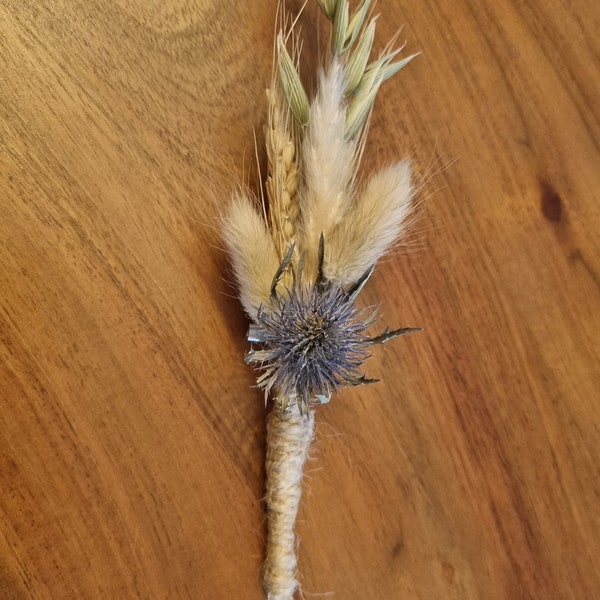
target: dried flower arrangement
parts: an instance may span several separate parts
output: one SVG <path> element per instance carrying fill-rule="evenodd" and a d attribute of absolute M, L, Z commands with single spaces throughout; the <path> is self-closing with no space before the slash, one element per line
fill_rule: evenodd
<path fill-rule="evenodd" d="M 396 60 L 402 48 L 394 49 L 392 41 L 379 57 L 369 62 L 375 35 L 376 16 L 369 17 L 370 0 L 363 0 L 352 13 L 347 0 L 316 0 L 332 24 L 330 49 L 325 67 L 319 74 L 317 96 L 310 102 L 297 72 L 301 45 L 294 24 L 282 17 L 275 46 L 273 75 L 267 94 L 268 110 L 265 137 L 267 156 L 266 201 L 259 202 L 247 191 L 236 193 L 223 220 L 223 235 L 230 254 L 241 302 L 252 323 L 247 336 L 252 345 L 245 360 L 261 371 L 256 382 L 274 402 L 267 419 L 267 478 L 266 493 L 268 533 L 264 580 L 268 600 L 291 599 L 298 587 L 294 526 L 300 499 L 303 468 L 313 435 L 315 406 L 327 402 L 339 386 L 372 383 L 360 370 L 371 346 L 419 329 L 415 328 L 387 329 L 373 337 L 366 333 L 378 318 L 376 310 L 357 308 L 355 302 L 379 259 L 405 233 L 412 208 L 412 191 L 409 162 L 401 161 L 372 176 L 363 190 L 357 187 L 357 172 L 365 143 L 370 114 L 380 86 L 412 60 L 414 55 Z"/>

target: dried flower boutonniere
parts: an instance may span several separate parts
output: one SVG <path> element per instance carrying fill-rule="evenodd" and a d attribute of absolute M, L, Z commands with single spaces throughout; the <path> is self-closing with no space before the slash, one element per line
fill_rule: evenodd
<path fill-rule="evenodd" d="M 325 68 L 320 72 L 316 97 L 309 101 L 298 73 L 300 46 L 293 23 L 288 25 L 283 18 L 276 41 L 272 81 L 267 92 L 268 113 L 265 135 L 268 164 L 266 199 L 260 204 L 247 192 L 236 193 L 224 218 L 223 233 L 232 261 L 242 303 L 252 322 L 247 336 L 252 346 L 245 359 L 260 371 L 257 383 L 273 401 L 267 424 L 267 476 L 266 493 L 268 533 L 264 580 L 269 600 L 292 599 L 297 587 L 294 525 L 300 499 L 303 467 L 313 434 L 315 406 L 329 401 L 332 393 L 341 386 L 372 383 L 360 370 L 371 346 L 419 329 L 414 328 L 388 329 L 374 336 L 367 333 L 377 319 L 376 309 L 358 309 L 354 301 L 370 277 L 376 262 L 404 233 L 411 210 L 412 191 L 408 161 L 397 162 L 371 177 L 363 190 L 356 187 L 357 171 L 364 146 L 369 118 L 379 87 L 415 56 L 397 59 L 401 50 L 390 44 L 378 58 L 370 60 L 377 17 L 368 18 L 370 0 L 363 0 L 351 14 L 348 0 L 317 0 L 332 25 L 330 50 Z"/>

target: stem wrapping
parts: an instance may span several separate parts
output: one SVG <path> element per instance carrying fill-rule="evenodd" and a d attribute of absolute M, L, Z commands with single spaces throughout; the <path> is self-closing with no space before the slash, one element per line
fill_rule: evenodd
<path fill-rule="evenodd" d="M 296 538 L 294 528 L 301 496 L 303 469 L 314 430 L 314 410 L 309 410 L 306 414 L 301 414 L 297 403 L 291 401 L 286 410 L 281 410 L 276 404 L 267 419 L 266 496 L 268 527 L 267 546 L 264 577 L 264 584 L 268 600 L 292 600 L 298 585 L 297 578 Z"/>

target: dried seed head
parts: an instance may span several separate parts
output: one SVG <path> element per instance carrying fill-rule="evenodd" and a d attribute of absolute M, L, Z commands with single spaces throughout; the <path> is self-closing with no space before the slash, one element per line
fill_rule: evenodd
<path fill-rule="evenodd" d="M 335 15 L 337 6 L 338 0 L 317 0 L 318 3 L 328 19 L 333 20 Z"/>
<path fill-rule="evenodd" d="M 313 400 L 327 401 L 333 391 L 343 384 L 353 384 L 366 382 L 358 370 L 368 355 L 365 342 L 369 339 L 364 332 L 373 322 L 376 316 L 373 311 L 358 311 L 342 289 L 330 286 L 323 289 L 316 286 L 292 290 L 288 297 L 277 297 L 268 311 L 261 309 L 258 314 L 257 323 L 250 328 L 248 340 L 261 344 L 261 350 L 251 350 L 247 356 L 247 363 L 258 363 L 264 372 L 258 379 L 258 384 L 268 392 L 273 388 L 289 398 L 297 398 L 305 409 Z"/>
<path fill-rule="evenodd" d="M 309 116 L 309 102 L 301 81 L 297 68 L 292 58 L 287 51 L 282 33 L 280 33 L 277 40 L 277 52 L 280 77 L 284 93 L 291 111 L 294 116 L 300 125 L 303 126 L 307 124 Z"/>
<path fill-rule="evenodd" d="M 306 410 L 311 404 L 328 402 L 332 393 L 342 385 L 357 385 L 374 382 L 359 371 L 368 355 L 368 347 L 409 332 L 414 329 L 387 330 L 375 337 L 368 336 L 365 331 L 378 319 L 375 309 L 358 309 L 354 301 L 356 294 L 354 290 L 346 291 L 335 285 L 318 283 L 309 287 L 297 285 L 285 296 L 276 296 L 267 310 L 260 308 L 256 321 L 249 329 L 248 340 L 261 345 L 259 349 L 252 349 L 246 356 L 247 363 L 256 364 L 264 371 L 257 381 L 267 394 L 274 389 L 283 397 L 295 399 L 299 402 L 301 410 Z"/>

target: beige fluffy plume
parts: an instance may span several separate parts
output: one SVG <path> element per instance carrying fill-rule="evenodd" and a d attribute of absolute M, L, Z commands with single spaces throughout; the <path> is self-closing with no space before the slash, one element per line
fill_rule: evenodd
<path fill-rule="evenodd" d="M 324 273 L 326 277 L 343 287 L 353 284 L 366 270 L 377 262 L 405 233 L 412 206 L 412 192 L 409 161 L 402 161 L 383 170 L 371 178 L 365 189 L 355 200 L 343 219 L 329 237 L 325 249 Z"/>
<path fill-rule="evenodd" d="M 237 191 L 231 202 L 224 220 L 223 237 L 229 251 L 234 272 L 238 285 L 240 298 L 246 312 L 251 319 L 255 319 L 260 307 L 268 305 L 271 285 L 273 277 L 279 266 L 280 262 L 272 236 L 263 217 L 257 212 L 254 202 L 245 194 Z"/>

